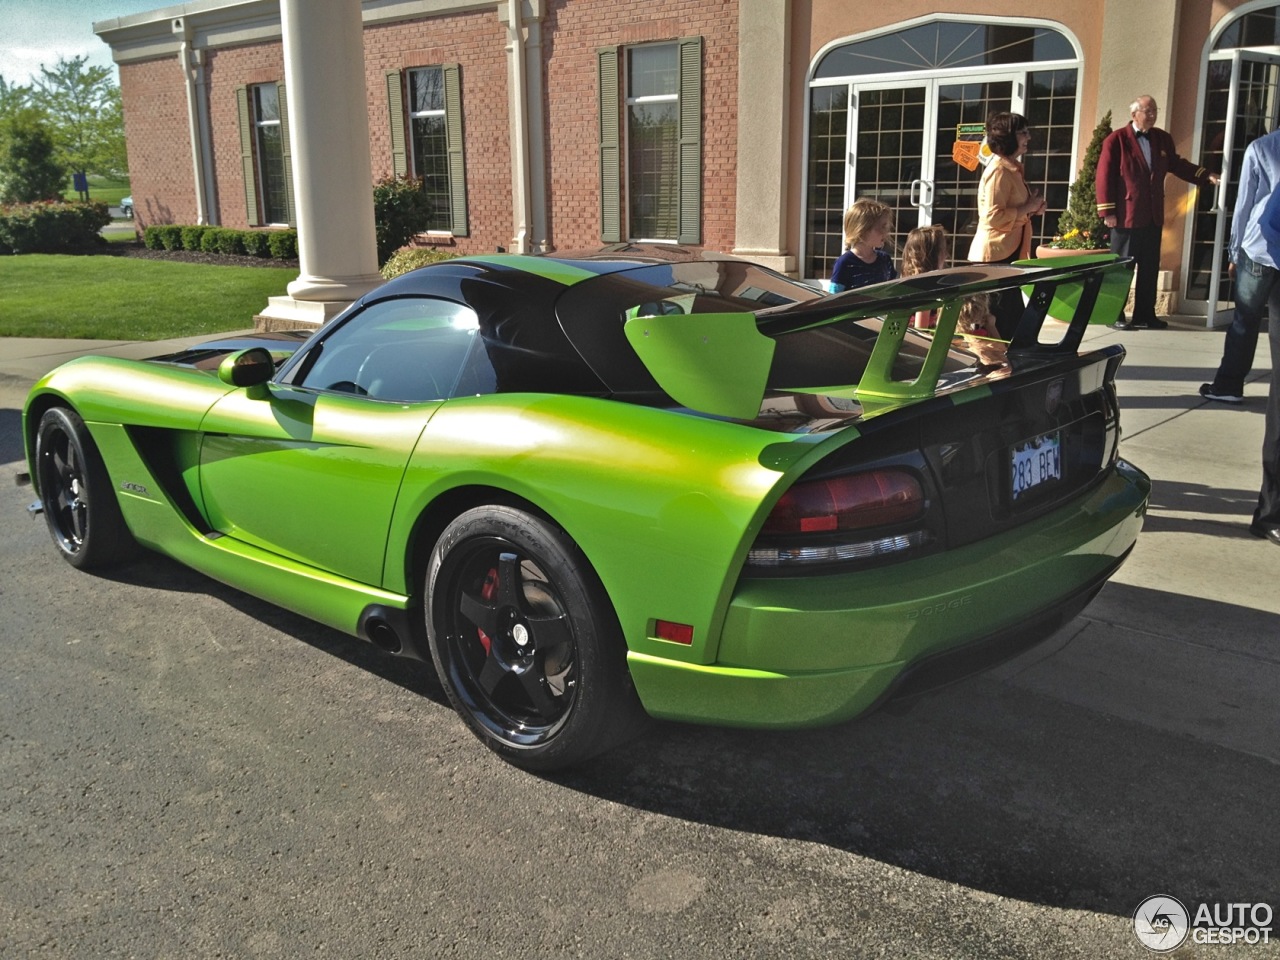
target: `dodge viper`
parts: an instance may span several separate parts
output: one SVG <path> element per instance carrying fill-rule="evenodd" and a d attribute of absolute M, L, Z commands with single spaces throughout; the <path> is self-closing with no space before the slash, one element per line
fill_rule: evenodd
<path fill-rule="evenodd" d="M 1044 641 L 1088 603 L 1133 547 L 1145 513 L 1150 481 L 1119 456 L 1119 416 L 1114 381 L 1124 347 L 1080 348 L 1087 323 L 1114 320 L 1129 286 L 1131 263 L 1110 256 L 950 269 L 831 296 L 743 259 L 609 250 L 581 256 L 471 256 L 429 265 L 382 285 L 315 332 L 230 337 L 145 361 L 85 356 L 55 369 L 32 387 L 22 416 L 29 474 L 57 551 L 77 569 L 126 562 L 141 546 L 397 654 L 432 662 L 456 710 L 486 745 L 524 768 L 546 770 L 578 763 L 631 737 L 648 716 L 723 725 L 792 728 L 848 721 L 887 698 L 943 683 Z M 1027 295 L 1023 318 L 1009 344 L 979 343 L 961 319 L 966 306 L 1015 285 Z M 915 330 L 908 319 L 918 310 L 937 311 L 933 330 Z"/>

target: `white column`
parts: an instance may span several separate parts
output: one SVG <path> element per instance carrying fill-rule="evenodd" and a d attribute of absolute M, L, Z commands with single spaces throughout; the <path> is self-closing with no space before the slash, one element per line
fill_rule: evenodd
<path fill-rule="evenodd" d="M 280 0 L 293 186 L 298 235 L 300 276 L 288 285 L 288 297 L 271 298 L 258 324 L 270 328 L 302 323 L 322 323 L 382 282 L 377 266 L 360 0 Z"/>
<path fill-rule="evenodd" d="M 738 102 L 745 107 L 739 112 L 735 244 L 732 252 L 788 273 L 795 270 L 795 255 L 786 248 L 787 200 L 789 185 L 787 164 L 789 152 L 787 102 L 790 79 L 790 0 L 740 0 Z"/>

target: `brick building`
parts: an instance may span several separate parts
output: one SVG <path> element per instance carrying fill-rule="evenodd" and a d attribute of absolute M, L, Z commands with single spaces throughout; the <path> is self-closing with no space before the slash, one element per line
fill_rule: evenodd
<path fill-rule="evenodd" d="M 898 238 L 914 225 L 942 221 L 959 238 L 973 231 L 978 174 L 952 158 L 954 144 L 991 109 L 1012 109 L 1028 115 L 1036 132 L 1026 170 L 1050 201 L 1038 232 L 1050 239 L 1093 126 L 1108 109 L 1118 126 L 1136 94 L 1152 93 L 1180 152 L 1224 173 L 1215 196 L 1170 180 L 1162 267 L 1169 306 L 1212 320 L 1232 293 L 1221 250 L 1234 199 L 1233 179 L 1248 140 L 1280 124 L 1280 4 L 1266 0 L 963 0 L 941 14 L 930 0 L 851 5 L 843 0 L 653 0 L 643 5 L 590 0 L 362 0 L 363 69 L 373 178 L 401 172 L 422 176 L 433 201 L 433 227 L 421 240 L 460 252 L 583 249 L 632 239 L 681 242 L 752 257 L 803 277 L 823 277 L 840 251 L 839 215 L 855 196 L 874 195 L 896 207 Z M 268 229 L 294 220 L 287 89 L 279 3 L 272 0 L 197 0 L 94 24 L 119 66 L 138 225 L 201 222 Z M 365 138 L 365 130 L 333 129 L 331 136 Z"/>

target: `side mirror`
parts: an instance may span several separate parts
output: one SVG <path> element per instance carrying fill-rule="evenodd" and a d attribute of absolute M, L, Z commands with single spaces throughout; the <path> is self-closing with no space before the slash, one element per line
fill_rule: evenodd
<path fill-rule="evenodd" d="M 251 387 L 267 382 L 274 374 L 275 364 L 270 352 L 265 347 L 254 347 L 232 353 L 222 360 L 218 368 L 218 377 L 222 382 L 235 387 Z"/>

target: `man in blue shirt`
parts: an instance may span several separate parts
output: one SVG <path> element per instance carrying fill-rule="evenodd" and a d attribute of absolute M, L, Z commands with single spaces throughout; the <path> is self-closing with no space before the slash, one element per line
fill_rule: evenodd
<path fill-rule="evenodd" d="M 1262 452 L 1263 479 L 1250 531 L 1254 535 L 1280 546 L 1280 310 L 1270 312 L 1269 335 L 1272 371 L 1266 414 Z M 1259 222 L 1262 236 L 1273 256 L 1280 251 L 1280 188 L 1271 192 Z M 1279 135 L 1274 133 L 1266 139 Z"/>
<path fill-rule="evenodd" d="M 1269 242 L 1263 233 L 1262 221 L 1274 188 L 1280 184 L 1280 134 L 1279 130 L 1253 140 L 1247 147 L 1243 159 L 1229 245 L 1230 271 L 1235 280 L 1235 304 L 1233 321 L 1226 335 L 1222 360 L 1212 382 L 1200 385 L 1200 395 L 1206 399 L 1232 404 L 1242 404 L 1244 380 L 1253 364 L 1263 311 L 1268 308 L 1274 328 L 1280 322 L 1280 245 Z"/>

